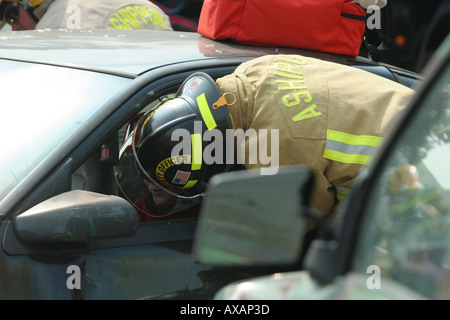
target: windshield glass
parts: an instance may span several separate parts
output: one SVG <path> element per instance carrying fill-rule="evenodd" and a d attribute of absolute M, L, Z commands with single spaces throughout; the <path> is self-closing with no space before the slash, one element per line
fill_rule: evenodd
<path fill-rule="evenodd" d="M 1 99 L 0 118 L 2 122 L 0 129 L 0 135 L 2 139 L 2 150 L 0 154 L 0 201 L 40 163 L 47 155 L 76 129 L 80 126 L 126 83 L 131 80 L 100 73 L 43 65 L 0 60 L 0 93 Z"/>
<path fill-rule="evenodd" d="M 368 200 L 367 207 L 369 211 L 362 229 L 357 256 L 357 268 L 365 274 L 369 267 L 379 268 L 381 275 L 380 286 L 383 286 L 383 279 L 394 280 L 427 297 L 435 299 L 447 294 L 442 290 L 449 280 L 450 258 L 450 164 L 448 158 L 450 154 L 450 67 L 444 73 L 431 89 L 403 133 L 396 140 L 395 146 L 383 168 Z"/>

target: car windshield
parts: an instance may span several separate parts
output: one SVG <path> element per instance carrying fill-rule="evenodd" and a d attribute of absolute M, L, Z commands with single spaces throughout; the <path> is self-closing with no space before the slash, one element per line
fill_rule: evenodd
<path fill-rule="evenodd" d="M 429 298 L 439 298 L 448 293 L 442 291 L 449 280 L 450 260 L 450 163 L 448 159 L 450 152 L 450 69 L 448 66 L 429 91 L 405 129 L 397 139 L 388 159 L 382 169 L 366 205 L 368 209 L 358 243 L 356 268 L 366 274 L 369 267 L 379 269 L 381 276 L 380 286 L 383 286 L 383 279 L 392 280 Z"/>
<path fill-rule="evenodd" d="M 80 126 L 126 83 L 131 80 L 100 73 L 46 65 L 0 60 L 0 77 L 1 99 L 0 118 L 2 122 L 0 129 L 0 135 L 2 140 L 0 156 L 0 199 L 2 199 L 21 181 L 53 150 L 76 129 Z"/>

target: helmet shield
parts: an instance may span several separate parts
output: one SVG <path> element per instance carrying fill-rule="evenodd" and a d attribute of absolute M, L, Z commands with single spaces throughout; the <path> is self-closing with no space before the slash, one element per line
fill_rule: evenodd
<path fill-rule="evenodd" d="M 201 200 L 201 196 L 187 198 L 178 196 L 178 191 L 174 189 L 163 187 L 155 181 L 143 171 L 136 159 L 135 139 L 139 132 L 142 125 L 142 121 L 138 121 L 134 129 L 125 137 L 124 142 L 119 152 L 119 162 L 115 173 L 116 181 L 121 192 L 136 209 L 142 213 L 154 217 L 160 217 L 176 213 L 198 204 Z M 145 119 L 144 115 L 141 119 Z"/>

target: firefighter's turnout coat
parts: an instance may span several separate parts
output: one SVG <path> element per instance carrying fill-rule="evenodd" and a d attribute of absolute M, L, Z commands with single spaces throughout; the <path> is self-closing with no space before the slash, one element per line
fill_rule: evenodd
<path fill-rule="evenodd" d="M 245 132 L 253 128 L 260 137 L 263 129 L 277 129 L 279 141 L 273 140 L 267 132 L 267 151 L 279 151 L 279 166 L 305 164 L 313 168 L 317 175 L 316 191 L 313 203 L 314 208 L 324 215 L 330 215 L 341 193 L 349 189 L 362 166 L 369 162 L 375 150 L 381 143 L 394 119 L 403 110 L 414 91 L 400 84 L 357 68 L 297 55 L 270 55 L 251 60 L 241 65 L 231 74 L 215 80 L 228 102 L 228 110 L 232 117 L 235 130 L 241 129 Z M 250 163 L 249 148 L 248 144 L 251 139 L 244 139 L 246 153 L 245 167 L 249 169 L 263 166 L 262 162 Z"/>
<path fill-rule="evenodd" d="M 33 12 L 40 19 L 35 28 L 36 29 L 43 29 L 47 28 L 56 29 L 111 29 L 134 30 L 142 29 L 173 30 L 171 26 L 169 18 L 159 7 L 147 0 L 132 0 L 128 1 L 120 0 L 97 0 L 93 1 L 79 0 L 44 0 L 42 4 Z"/>

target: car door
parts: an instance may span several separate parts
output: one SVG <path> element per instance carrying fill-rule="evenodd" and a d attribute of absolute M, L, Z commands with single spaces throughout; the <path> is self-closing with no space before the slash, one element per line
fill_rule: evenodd
<path fill-rule="evenodd" d="M 2 251 L 0 255 L 0 298 L 7 299 L 195 299 L 212 297 L 218 279 L 222 274 L 224 279 L 233 278 L 233 274 L 219 273 L 209 267 L 198 264 L 192 259 L 191 248 L 197 222 L 197 217 L 151 222 L 139 223 L 134 230 L 130 219 L 124 222 L 124 229 L 129 229 L 130 233 L 117 238 L 75 240 L 48 240 L 31 236 L 24 242 L 25 233 L 19 230 L 21 225 L 19 217 L 25 214 L 18 209 L 18 214 L 2 222 L 1 227 Z M 149 76 L 148 84 L 143 86 L 141 90 L 122 93 L 121 97 L 125 102 L 117 106 L 116 110 L 102 125 L 97 128 L 67 157 L 67 161 L 57 168 L 47 180 L 35 189 L 34 202 L 46 201 L 61 193 L 79 190 L 125 198 L 116 184 L 117 162 L 115 156 L 124 140 L 125 128 L 132 118 L 154 106 L 164 97 L 175 93 L 181 83 L 192 71 L 162 76 L 157 80 Z M 235 66 L 205 70 L 215 77 L 231 72 Z M 35 231 L 39 228 L 29 227 L 27 231 Z"/>

